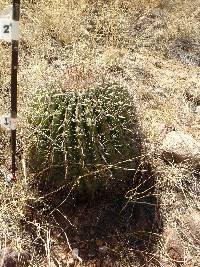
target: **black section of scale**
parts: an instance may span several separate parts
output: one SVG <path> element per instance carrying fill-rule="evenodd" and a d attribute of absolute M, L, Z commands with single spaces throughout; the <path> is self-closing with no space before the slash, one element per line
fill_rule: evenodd
<path fill-rule="evenodd" d="M 16 120 L 17 116 L 17 82 L 18 62 L 18 53 L 19 41 L 17 40 L 12 40 L 12 54 L 11 73 L 11 118 Z M 15 178 L 16 174 L 16 129 L 11 129 L 11 140 L 12 160 L 12 177 Z M 12 18 L 14 23 L 19 21 L 20 13 L 20 0 L 13 0 L 13 14 Z"/>

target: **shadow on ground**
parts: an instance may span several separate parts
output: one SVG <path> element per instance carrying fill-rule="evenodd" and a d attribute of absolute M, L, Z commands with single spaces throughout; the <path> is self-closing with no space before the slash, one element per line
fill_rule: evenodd
<path fill-rule="evenodd" d="M 92 200 L 68 199 L 64 199 L 61 191 L 58 196 L 54 196 L 54 209 L 51 202 L 41 203 L 34 209 L 41 211 L 39 216 L 33 214 L 35 213 L 28 211 L 27 216 L 29 217 L 28 221 L 36 220 L 39 221 L 43 218 L 43 222 L 46 221 L 51 230 L 53 243 L 52 248 L 57 262 L 62 262 L 60 266 L 67 266 L 63 256 L 59 255 L 59 251 L 63 251 L 61 254 L 69 252 L 69 243 L 72 249 L 77 248 L 79 251 L 79 255 L 83 260 L 85 266 L 152 266 L 160 266 L 155 264 L 157 261 L 152 255 L 156 248 L 159 234 L 162 230 L 162 225 L 158 200 L 155 195 L 155 182 L 149 168 L 145 175 L 143 172 L 138 172 L 137 179 L 134 178 L 136 185 L 141 184 L 136 190 L 131 191 L 126 195 L 130 198 L 132 194 L 134 196 L 130 202 L 123 194 L 119 195 L 100 196 Z M 34 241 L 35 248 L 41 255 L 42 249 L 45 254 L 41 240 L 36 235 L 36 229 L 26 223 L 26 230 L 30 231 Z M 135 196 L 141 196 L 136 200 Z M 59 200 L 55 205 L 55 199 Z"/>

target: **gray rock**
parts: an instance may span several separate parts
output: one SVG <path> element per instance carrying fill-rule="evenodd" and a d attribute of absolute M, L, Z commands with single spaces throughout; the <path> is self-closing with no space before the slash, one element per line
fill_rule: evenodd
<path fill-rule="evenodd" d="M 30 255 L 28 253 L 24 252 L 19 253 L 18 251 L 13 248 L 9 246 L 10 247 L 6 247 L 0 250 L 0 267 L 25 267 L 29 266 Z"/>
<path fill-rule="evenodd" d="M 200 114 L 200 105 L 196 107 L 195 112 L 195 113 Z"/>
<path fill-rule="evenodd" d="M 162 153 L 162 157 L 166 160 L 170 162 L 178 163 L 185 162 L 183 161 L 188 162 L 192 164 L 200 164 L 200 142 L 199 142 L 189 135 L 182 132 L 174 131 L 170 131 L 165 137 L 162 144 L 161 149 Z"/>
<path fill-rule="evenodd" d="M 184 253 L 185 255 L 184 247 L 182 244 L 181 240 L 177 232 L 177 230 L 169 227 L 168 227 L 164 229 L 163 234 L 163 238 L 165 250 L 170 258 L 172 260 L 176 262 L 183 263 L 184 261 Z"/>
<path fill-rule="evenodd" d="M 109 248 L 106 246 L 103 246 L 99 247 L 99 252 L 102 254 L 106 254 L 108 252 Z"/>
<path fill-rule="evenodd" d="M 10 247 L 7 247 L 3 249 L 0 252 L 0 267 L 16 267 L 17 265 L 17 263 L 18 253 Z"/>
<path fill-rule="evenodd" d="M 194 209 L 191 209 L 183 215 L 183 220 L 189 231 L 188 230 L 188 234 L 192 236 L 195 240 L 194 239 L 195 243 L 200 244 L 199 242 L 200 238 L 200 215 L 199 211 Z"/>

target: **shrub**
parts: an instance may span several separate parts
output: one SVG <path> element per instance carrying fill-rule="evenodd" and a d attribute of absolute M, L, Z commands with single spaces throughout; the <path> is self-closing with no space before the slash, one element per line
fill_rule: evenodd
<path fill-rule="evenodd" d="M 51 187 L 57 187 L 65 185 L 69 188 L 73 187 L 77 189 L 79 193 L 85 192 L 92 194 L 97 190 L 101 188 L 110 188 L 114 189 L 117 186 L 123 187 L 130 178 L 130 174 L 137 166 L 137 159 L 141 152 L 140 140 L 138 132 L 138 128 L 133 101 L 127 90 L 117 84 L 111 83 L 96 86 L 91 88 L 80 91 L 74 91 L 68 90 L 64 92 L 57 91 L 56 89 L 48 89 L 38 93 L 31 103 L 29 118 L 29 123 L 34 131 L 34 141 L 31 142 L 30 157 L 31 166 L 33 170 L 40 174 L 38 177 L 40 182 L 44 182 Z"/>

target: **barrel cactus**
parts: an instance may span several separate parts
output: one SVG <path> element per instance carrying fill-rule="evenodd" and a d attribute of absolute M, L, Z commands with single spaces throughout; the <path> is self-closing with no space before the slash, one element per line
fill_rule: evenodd
<path fill-rule="evenodd" d="M 34 98 L 31 104 L 29 119 L 29 123 L 35 139 L 31 143 L 30 156 L 31 168 L 41 175 L 37 177 L 51 187 L 59 187 L 65 185 L 68 189 L 72 188 L 76 189 L 79 193 L 86 192 L 92 195 L 97 190 L 101 188 L 115 188 L 124 184 L 130 177 L 130 172 L 136 168 L 141 151 L 140 139 L 134 106 L 134 104 L 128 90 L 115 83 L 111 83 L 97 86 L 79 91 L 66 90 L 65 92 L 52 89 L 41 91 Z"/>

